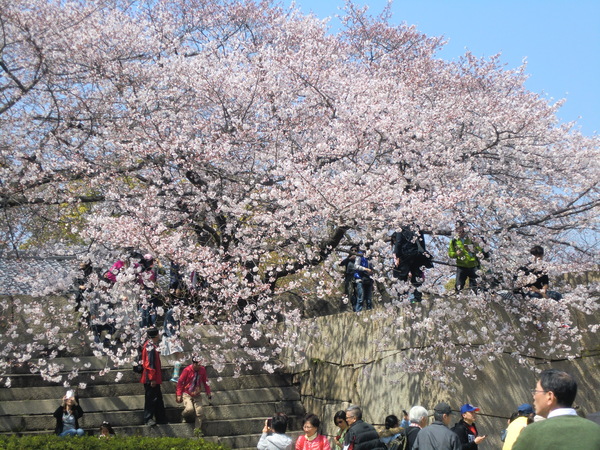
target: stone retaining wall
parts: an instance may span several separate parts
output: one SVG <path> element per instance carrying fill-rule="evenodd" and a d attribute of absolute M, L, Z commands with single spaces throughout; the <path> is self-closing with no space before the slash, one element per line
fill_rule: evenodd
<path fill-rule="evenodd" d="M 404 343 L 390 336 L 390 328 L 397 323 L 398 310 L 384 307 L 369 312 L 340 314 L 306 320 L 301 327 L 294 331 L 298 332 L 297 347 L 306 354 L 306 361 L 289 369 L 301 387 L 301 395 L 305 409 L 316 414 L 322 419 L 325 434 L 333 436 L 337 430 L 333 423 L 333 413 L 352 404 L 359 404 L 363 409 L 365 421 L 376 424 L 383 424 L 385 417 L 391 413 L 401 417 L 401 411 L 418 404 L 430 409 L 439 401 L 447 401 L 455 409 L 468 402 L 481 408 L 478 426 L 480 433 L 488 435 L 487 443 L 479 448 L 501 448 L 500 433 L 506 426 L 507 419 L 519 403 L 532 402 L 530 390 L 535 386 L 536 375 L 533 367 L 543 369 L 554 367 L 571 372 L 579 382 L 579 393 L 576 400 L 582 411 L 589 413 L 600 411 L 600 341 L 596 334 L 588 333 L 578 342 L 572 342 L 573 353 L 581 356 L 573 360 L 552 360 L 535 348 L 520 364 L 515 357 L 505 353 L 497 355 L 493 361 L 486 360 L 480 364 L 476 380 L 465 378 L 458 370 L 451 378 L 452 382 L 444 386 L 421 373 L 402 373 L 393 364 L 401 361 L 415 348 L 429 344 L 413 336 Z M 600 313 L 593 316 L 574 315 L 576 324 L 583 329 L 590 323 L 599 323 Z M 496 320 L 519 320 L 499 310 Z M 292 358 L 291 353 L 283 356 L 289 367 Z M 471 319 L 462 324 L 466 329 L 474 323 Z M 426 308 L 431 307 L 430 302 L 425 302 L 419 307 Z M 547 338 L 543 332 L 538 335 L 540 340 Z M 430 338 L 435 339 L 436 333 L 433 329 Z"/>

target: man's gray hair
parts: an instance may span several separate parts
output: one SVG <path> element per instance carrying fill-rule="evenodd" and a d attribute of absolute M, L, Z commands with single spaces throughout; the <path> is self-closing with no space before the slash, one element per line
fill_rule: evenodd
<path fill-rule="evenodd" d="M 356 405 L 351 405 L 347 408 L 346 412 L 351 412 L 353 417 L 357 419 L 355 420 L 361 420 L 362 418 L 362 411 L 360 407 Z"/>
<path fill-rule="evenodd" d="M 424 407 L 420 406 L 414 406 L 410 409 L 409 414 L 409 419 L 411 423 L 415 423 L 418 424 L 423 420 L 421 419 L 426 418 L 429 416 L 428 412 Z"/>

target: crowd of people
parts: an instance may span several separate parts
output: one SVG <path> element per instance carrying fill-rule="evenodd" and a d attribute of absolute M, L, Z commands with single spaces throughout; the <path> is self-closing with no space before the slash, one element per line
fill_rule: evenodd
<path fill-rule="evenodd" d="M 169 357 L 169 362 L 173 364 L 174 370 L 171 381 L 177 382 L 183 359 L 183 344 L 179 338 L 180 332 L 180 324 L 189 296 L 182 294 L 182 287 L 192 285 L 184 283 L 177 264 L 171 264 L 169 288 L 166 294 L 158 286 L 158 271 L 153 255 L 133 251 L 123 254 L 107 271 L 94 270 L 89 261 L 82 264 L 80 268 L 81 276 L 76 280 L 76 309 L 81 312 L 80 326 L 84 321 L 93 334 L 96 346 L 106 350 L 117 351 L 118 347 L 133 349 L 141 348 L 147 331 L 158 327 L 159 309 L 162 309 L 162 324 L 161 355 Z M 89 281 L 95 271 L 98 281 Z M 161 267 L 161 273 L 166 271 Z"/>
<path fill-rule="evenodd" d="M 140 365 L 142 370 L 140 380 L 144 387 L 144 411 L 143 416 L 144 424 L 150 427 L 168 423 L 167 416 L 161 386 L 163 382 L 160 353 L 159 347 L 161 336 L 156 328 L 152 327 L 146 331 L 146 339 L 143 344 Z M 181 422 L 194 424 L 195 428 L 201 429 L 203 417 L 201 395 L 203 391 L 208 399 L 213 399 L 205 367 L 203 366 L 199 357 L 194 355 L 191 359 L 191 364 L 184 368 L 176 380 L 170 379 L 176 382 L 175 402 L 183 405 L 181 416 Z M 53 413 L 56 420 L 56 434 L 61 437 L 72 436 L 82 436 L 86 433 L 79 426 L 78 421 L 84 414 L 77 395 L 73 390 L 69 390 L 63 398 L 61 406 Z M 101 425 L 100 436 L 109 437 L 114 433 L 111 423 L 105 422 Z"/>
<path fill-rule="evenodd" d="M 391 235 L 391 245 L 393 261 L 392 276 L 401 281 L 410 283 L 409 301 L 414 304 L 422 302 L 423 296 L 420 290 L 425 278 L 425 270 L 433 267 L 434 261 L 433 257 L 427 249 L 423 233 L 413 227 L 405 226 Z M 479 292 L 482 269 L 481 261 L 490 257 L 490 253 L 484 249 L 484 246 L 470 235 L 467 225 L 463 221 L 456 222 L 455 234 L 448 244 L 447 256 L 454 262 L 446 264 L 456 266 L 455 283 L 454 289 L 457 293 L 463 291 L 468 284 L 468 288 L 475 293 Z M 339 264 L 344 273 L 344 291 L 354 312 L 373 309 L 373 284 L 374 268 L 366 252 L 357 245 L 352 245 L 347 256 Z M 549 281 L 548 272 L 543 261 L 544 249 L 538 244 L 530 249 L 531 262 L 519 268 L 513 279 L 514 285 L 511 294 L 523 298 L 550 298 L 557 301 L 562 299 L 562 294 L 549 289 Z"/>
<path fill-rule="evenodd" d="M 142 358 L 142 364 L 143 370 L 140 382 L 144 385 L 145 392 L 144 415 L 144 423 L 148 426 L 152 427 L 158 424 L 167 423 L 165 408 L 161 389 L 162 377 L 159 343 L 161 338 L 157 328 L 150 328 L 147 332 L 147 339 L 143 345 Z M 201 393 L 204 391 L 208 399 L 213 399 L 205 368 L 201 363 L 201 359 L 197 356 L 192 356 L 191 364 L 185 367 L 177 379 L 176 395 L 175 399 L 177 403 L 183 403 L 182 422 L 195 424 L 195 428 L 201 428 L 202 416 L 202 410 Z"/>
<path fill-rule="evenodd" d="M 335 413 L 333 420 L 338 429 L 332 444 L 320 431 L 320 420 L 315 414 L 308 414 L 303 421 L 303 434 L 294 441 L 287 433 L 288 417 L 282 413 L 277 413 L 270 419 L 266 420 L 257 446 L 257 450 L 392 450 L 477 450 L 479 445 L 485 441 L 488 436 L 479 432 L 476 423 L 479 408 L 468 403 L 463 404 L 457 412 L 446 402 L 440 402 L 433 407 L 433 420 L 430 424 L 429 412 L 422 406 L 413 406 L 401 422 L 394 414 L 385 418 L 385 427 L 379 430 L 363 420 L 361 407 L 355 405 Z M 502 432 L 503 445 L 502 450 L 593 450 L 600 449 L 600 426 L 592 421 L 579 416 L 573 406 L 577 390 L 577 383 L 569 373 L 555 369 L 550 369 L 542 372 L 532 393 L 533 405 L 527 403 L 519 405 L 510 420 L 507 429 Z"/>
<path fill-rule="evenodd" d="M 144 423 L 149 426 L 167 422 L 161 388 L 162 378 L 160 354 L 173 357 L 173 375 L 170 381 L 177 383 L 176 402 L 183 404 L 182 421 L 194 423 L 199 429 L 202 421 L 202 403 L 199 398 L 203 389 L 210 400 L 211 392 L 205 369 L 198 356 L 194 356 L 190 365 L 182 370 L 183 348 L 179 338 L 179 312 L 176 302 L 169 305 L 164 316 L 162 337 L 157 328 L 157 308 L 163 301 L 156 293 L 157 273 L 152 255 L 133 253 L 116 261 L 101 277 L 104 285 L 100 284 L 98 289 L 111 290 L 110 295 L 88 295 L 89 323 L 98 344 L 113 346 L 117 322 L 137 322 L 140 335 L 141 382 L 145 392 Z M 427 420 L 426 409 L 416 405 L 409 413 L 403 412 L 402 422 L 394 415 L 387 416 L 384 433 L 375 435 L 370 425 L 362 421 L 362 412 L 357 406 L 337 413 L 333 420 L 341 429 L 335 440 L 335 446 L 345 448 L 349 439 L 358 445 L 367 435 L 372 442 L 380 442 L 388 446 L 403 435 L 410 448 L 429 448 L 417 442 L 417 431 L 423 428 Z M 412 287 L 409 298 L 412 303 L 420 303 L 423 297 L 419 289 L 423 282 L 425 269 L 433 266 L 433 258 L 427 251 L 423 235 L 418 229 L 403 227 L 391 236 L 394 264 L 392 273 L 395 278 L 410 283 Z M 350 248 L 349 256 L 340 263 L 345 273 L 344 288 L 355 312 L 373 308 L 374 268 L 366 253 L 355 245 Z M 448 256 L 456 261 L 456 292 L 463 290 L 468 280 L 470 289 L 477 291 L 481 258 L 488 257 L 482 246 L 470 236 L 464 223 L 458 222 L 456 228 L 456 235 L 449 243 Z M 541 263 L 544 254 L 543 247 L 536 246 L 531 249 L 532 263 L 520 268 L 518 277 L 522 279 L 514 293 L 527 298 L 549 298 L 560 300 L 562 295 L 549 289 L 548 275 Z M 84 432 L 78 426 L 78 420 L 83 413 L 75 396 L 67 395 L 55 413 L 58 435 L 80 435 Z M 466 403 L 460 408 L 461 418 L 452 429 L 459 441 L 476 445 L 486 438 L 477 434 L 475 420 L 478 409 Z M 304 435 L 296 442 L 296 448 L 329 448 L 327 438 L 319 437 L 320 419 L 312 413 L 304 421 Z M 264 446 L 267 441 L 284 441 L 282 430 L 285 414 L 275 416 L 266 423 L 259 448 L 281 448 Z M 452 413 L 449 405 L 441 403 L 434 408 L 434 425 L 446 425 Z M 177 265 L 171 264 L 170 292 L 177 292 L 184 283 Z M 116 308 L 103 302 L 128 302 L 130 309 L 118 320 L 114 317 Z M 84 280 L 80 280 L 77 305 L 80 310 L 84 294 L 94 290 Z M 456 440 L 439 428 L 433 427 L 424 436 L 432 434 L 431 440 L 445 435 L 449 442 Z M 527 409 L 520 408 L 515 420 L 516 424 L 523 424 Z M 92 273 L 88 264 L 81 268 L 84 278 Z M 513 441 L 513 431 L 507 431 L 507 442 Z M 517 425 L 511 424 L 510 430 L 516 429 Z M 367 446 L 353 448 L 380 448 Z"/>
<path fill-rule="evenodd" d="M 385 417 L 385 425 L 379 429 L 363 420 L 363 411 L 358 405 L 352 405 L 335 413 L 333 420 L 338 430 L 331 444 L 329 437 L 321 433 L 321 421 L 316 414 L 307 414 L 303 419 L 302 434 L 295 440 L 287 434 L 290 420 L 285 413 L 276 413 L 272 418 L 265 420 L 256 448 L 261 450 L 475 450 L 488 436 L 478 430 L 476 423 L 480 408 L 465 402 L 457 412 L 445 401 L 434 405 L 432 422 L 427 408 L 419 405 L 413 406 L 409 412 L 403 411 L 402 421 L 395 414 Z M 566 372 L 555 369 L 548 369 L 540 373 L 535 388 L 531 389 L 533 404 L 525 403 L 518 406 L 502 432 L 503 450 L 546 450 L 550 449 L 587 450 L 600 449 L 600 426 L 592 421 L 579 416 L 573 407 L 578 387 L 574 377 Z M 176 401 L 183 404 L 182 421 L 195 423 L 199 429 L 202 416 L 202 407 L 198 399 L 203 389 L 210 400 L 211 396 L 205 369 L 195 357 L 190 365 L 184 369 L 177 384 Z M 153 426 L 158 421 L 167 422 L 160 387 L 160 363 L 151 356 L 157 343 L 155 333 L 150 333 L 144 357 L 144 373 L 141 381 L 146 387 L 146 402 L 144 416 L 147 424 Z M 78 422 L 84 414 L 75 391 L 69 389 L 54 414 L 56 421 L 56 434 L 61 437 L 85 435 Z M 105 421 L 101 424 L 98 437 L 109 438 L 115 434 L 111 424 Z"/>
<path fill-rule="evenodd" d="M 175 366 L 181 366 L 177 359 L 182 356 L 181 346 L 177 339 L 180 309 L 202 285 L 195 273 L 188 282 L 184 282 L 180 266 L 172 261 L 170 265 L 170 281 L 167 295 L 162 295 L 157 287 L 157 272 L 153 255 L 133 251 L 122 256 L 100 277 L 101 281 L 95 288 L 86 282 L 93 270 L 89 262 L 82 264 L 77 295 L 77 309 L 81 310 L 87 293 L 88 323 L 94 335 L 95 342 L 106 347 L 114 346 L 115 338 L 121 329 L 137 324 L 141 333 L 149 327 L 156 326 L 159 306 L 164 308 L 165 337 L 163 355 L 172 354 Z M 424 281 L 426 269 L 433 267 L 434 261 L 432 254 L 428 252 L 423 232 L 416 227 L 404 226 L 391 235 L 391 250 L 393 262 L 390 272 L 391 277 L 409 283 L 408 299 L 412 303 L 420 303 L 424 297 L 420 289 Z M 467 225 L 460 221 L 456 223 L 455 233 L 448 246 L 447 256 L 454 263 L 444 263 L 456 267 L 454 291 L 461 292 L 467 288 L 476 293 L 487 286 L 481 286 L 482 262 L 490 256 L 482 242 L 478 242 L 470 233 Z M 368 251 L 352 244 L 347 256 L 339 263 L 344 273 L 344 292 L 354 312 L 372 309 L 375 283 L 375 270 Z M 548 298 L 559 301 L 563 295 L 549 288 L 548 270 L 543 260 L 545 250 L 537 244 L 530 249 L 530 262 L 518 269 L 514 276 L 513 290 L 506 295 L 525 299 L 538 298 Z M 90 295 L 94 289 L 98 289 L 97 295 Z"/>

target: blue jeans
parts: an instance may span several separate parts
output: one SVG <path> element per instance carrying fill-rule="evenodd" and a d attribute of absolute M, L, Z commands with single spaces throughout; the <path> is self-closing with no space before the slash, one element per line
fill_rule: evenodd
<path fill-rule="evenodd" d="M 361 281 L 357 281 L 355 285 L 356 289 L 356 302 L 354 305 L 354 311 L 358 312 L 362 310 L 364 306 L 368 310 L 372 309 L 372 308 L 373 283 L 365 284 Z"/>
<path fill-rule="evenodd" d="M 170 337 L 178 335 L 179 325 L 179 321 L 174 318 L 174 313 L 172 308 L 167 311 L 165 315 L 163 329 L 164 327 L 164 337 Z"/>
<path fill-rule="evenodd" d="M 64 431 L 57 436 L 61 437 L 76 436 L 80 437 L 84 436 L 85 433 L 83 429 L 79 428 L 77 429 L 73 429 Z"/>
<path fill-rule="evenodd" d="M 155 307 L 149 303 L 145 305 L 140 305 L 139 310 L 141 314 L 140 327 L 142 328 L 146 328 L 156 325 L 157 315 Z"/>

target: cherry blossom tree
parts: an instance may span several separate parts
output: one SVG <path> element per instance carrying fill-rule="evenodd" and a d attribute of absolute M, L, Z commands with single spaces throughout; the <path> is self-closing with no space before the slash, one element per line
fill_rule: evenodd
<path fill-rule="evenodd" d="M 205 0 L 1 0 L 0 194 L 3 219 L 0 232 L 5 250 L 27 248 L 46 253 L 86 248 L 81 257 L 106 270 L 126 247 L 149 252 L 164 263 L 178 262 L 186 276 L 193 272 L 203 281 L 190 307 L 195 322 L 217 324 L 224 344 L 245 347 L 250 357 L 271 360 L 282 348 L 250 349 L 246 337 L 274 336 L 281 320 L 299 323 L 300 313 L 284 294 L 308 298 L 339 295 L 338 254 L 352 242 L 369 243 L 379 286 L 395 315 L 411 314 L 422 323 L 411 331 L 425 334 L 436 328 L 453 332 L 447 309 L 434 307 L 427 313 L 406 309 L 405 285 L 390 278 L 389 234 L 405 223 L 421 227 L 441 260 L 455 220 L 463 219 L 492 255 L 487 266 L 508 279 L 523 262 L 531 245 L 541 243 L 551 255 L 550 273 L 591 270 L 597 261 L 599 138 L 583 136 L 573 124 L 560 124 L 555 114 L 561 105 L 525 89 L 526 67 L 506 70 L 499 55 L 484 60 L 467 53 L 457 61 L 443 61 L 436 56 L 444 41 L 424 35 L 411 25 L 393 25 L 387 11 L 377 18 L 348 2 L 341 31 L 332 34 L 325 22 L 265 1 Z M 486 345 L 450 356 L 443 346 L 424 350 L 398 370 L 429 370 L 436 376 L 441 366 L 468 366 L 476 374 L 477 361 L 516 343 L 503 340 L 514 333 L 513 325 L 499 323 L 475 333 Z M 588 314 L 596 310 L 591 286 L 578 286 L 564 292 L 571 308 Z M 492 289 L 472 296 L 474 304 L 492 317 L 491 305 L 514 308 Z M 559 330 L 556 325 L 549 351 L 570 351 L 566 342 L 589 329 Z M 26 360 L 36 349 L 4 345 L 3 364 Z M 424 285 L 434 295 L 453 269 L 438 265 Z M 216 346 L 202 349 L 216 365 L 225 363 Z M 58 325 L 43 336 L 64 346 Z M 0 339 L 15 340 L 10 323 Z M 185 336 L 195 348 L 201 345 L 192 331 Z M 556 312 L 558 306 L 542 302 L 541 308 Z M 133 267 L 122 276 L 136 279 Z M 527 352 L 527 340 L 516 352 Z M 101 275 L 88 281 L 98 285 Z"/>

